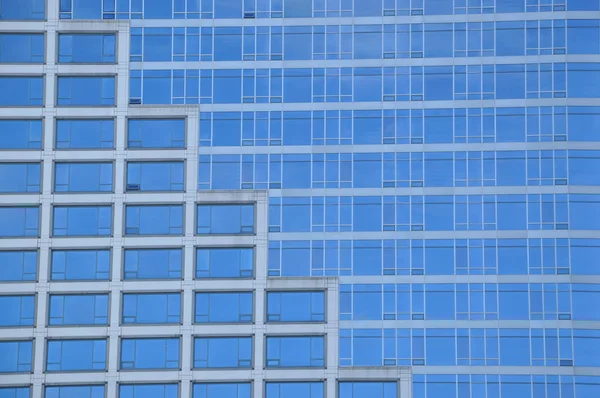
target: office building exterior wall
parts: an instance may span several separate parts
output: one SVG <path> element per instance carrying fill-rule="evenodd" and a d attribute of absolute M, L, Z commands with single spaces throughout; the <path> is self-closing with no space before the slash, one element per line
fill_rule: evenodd
<path fill-rule="evenodd" d="M 600 238 L 600 4 L 598 0 L 85 0 L 0 0 L 0 359 L 0 397 L 241 398 L 594 398 L 600 396 Z"/>

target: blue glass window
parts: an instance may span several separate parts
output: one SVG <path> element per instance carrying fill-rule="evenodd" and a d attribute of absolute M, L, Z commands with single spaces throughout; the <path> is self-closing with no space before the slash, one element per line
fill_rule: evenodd
<path fill-rule="evenodd" d="M 0 120 L 0 149 L 7 149 L 11 150 L 18 149 L 42 149 L 42 120 Z"/>
<path fill-rule="evenodd" d="M 181 319 L 181 293 L 149 293 L 137 294 L 129 293 L 123 295 L 122 324 L 169 324 L 180 323 Z"/>
<path fill-rule="evenodd" d="M 184 191 L 184 162 L 129 162 L 127 165 L 127 191 Z"/>
<path fill-rule="evenodd" d="M 0 281 L 7 282 L 35 281 L 37 277 L 38 251 L 0 251 L 0 273 Z"/>
<path fill-rule="evenodd" d="M 0 0 L 0 20 L 45 20 L 45 0 L 26 0 L 22 1 L 8 0 Z"/>
<path fill-rule="evenodd" d="M 145 148 L 153 148 L 157 149 L 168 148 L 185 148 L 185 119 L 128 119 L 128 149 Z"/>
<path fill-rule="evenodd" d="M 273 382 L 266 382 L 266 393 L 265 398 L 324 398 L 325 395 L 324 390 L 324 382 L 283 382 L 279 383 Z"/>
<path fill-rule="evenodd" d="M 39 207 L 0 207 L 0 220 L 4 220 L 0 224 L 0 238 L 33 237 L 37 237 L 39 234 Z"/>
<path fill-rule="evenodd" d="M 128 205 L 126 208 L 126 220 L 125 235 L 183 235 L 183 205 Z"/>
<path fill-rule="evenodd" d="M 44 63 L 44 48 L 45 50 L 44 34 L 40 33 L 39 34 L 29 33 L 25 34 L 9 33 L 0 33 L 0 63 Z"/>
<path fill-rule="evenodd" d="M 182 249 L 125 249 L 124 266 L 124 273 L 123 277 L 125 280 L 146 279 L 181 279 L 182 275 L 182 264 L 183 262 Z"/>
<path fill-rule="evenodd" d="M 254 274 L 254 248 L 198 248 L 196 254 L 196 278 L 252 278 Z"/>
<path fill-rule="evenodd" d="M 3 177 L 0 181 L 0 193 L 40 193 L 41 163 L 0 163 L 0 173 Z"/>
<path fill-rule="evenodd" d="M 33 350 L 33 346 L 32 341 L 0 341 L 0 358 L 4 358 L 0 363 L 0 373 L 7 373 L 28 372 L 32 372 Z"/>
<path fill-rule="evenodd" d="M 104 339 L 91 339 L 89 340 L 48 340 L 47 345 L 46 371 L 50 372 L 57 371 L 67 372 L 98 371 L 103 371 L 106 369 L 107 347 L 107 341 Z"/>
<path fill-rule="evenodd" d="M 140 384 L 138 385 L 122 384 L 119 387 L 119 398 L 179 398 L 179 388 L 178 384 Z"/>
<path fill-rule="evenodd" d="M 59 34 L 58 39 L 58 45 L 59 49 L 58 60 L 59 63 L 114 63 L 116 60 L 116 34 Z"/>
<path fill-rule="evenodd" d="M 108 325 L 109 301 L 109 294 L 74 294 L 72 295 L 50 295 L 49 300 L 49 311 L 48 318 L 49 324 L 54 326 L 63 325 Z"/>
<path fill-rule="evenodd" d="M 44 77 L 30 77 L 0 76 L 0 87 L 4 88 L 0 92 L 0 106 L 41 106 L 43 103 L 43 87 Z"/>
<path fill-rule="evenodd" d="M 46 386 L 44 398 L 105 398 L 105 385 L 62 385 L 60 386 Z"/>
<path fill-rule="evenodd" d="M 98 250 L 52 250 L 51 263 L 50 280 L 57 281 L 105 280 L 109 280 L 110 272 L 110 250 L 106 249 Z"/>
<path fill-rule="evenodd" d="M 325 367 L 325 357 L 324 336 L 268 336 L 266 339 L 266 364 L 267 368 L 294 367 Z"/>
<path fill-rule="evenodd" d="M 195 298 L 195 323 L 247 323 L 252 322 L 254 301 L 252 292 L 197 292 Z"/>
<path fill-rule="evenodd" d="M 193 398 L 251 398 L 251 383 L 197 383 L 193 385 Z"/>
<path fill-rule="evenodd" d="M 59 76 L 57 80 L 57 105 L 61 106 L 111 106 L 115 105 L 115 78 L 111 76 Z"/>
<path fill-rule="evenodd" d="M 397 382 L 339 382 L 338 387 L 339 393 L 337 398 L 395 398 L 398 396 L 397 389 Z"/>
<path fill-rule="evenodd" d="M 55 206 L 53 214 L 53 236 L 110 236 L 112 231 L 112 206 Z"/>
<path fill-rule="evenodd" d="M 0 388 L 0 397 L 3 398 L 30 398 L 30 387 L 3 387 L 5 388 Z"/>
<path fill-rule="evenodd" d="M 196 337 L 194 340 L 194 368 L 252 368 L 252 358 L 253 344 L 252 337 Z"/>
<path fill-rule="evenodd" d="M 180 338 L 125 338 L 121 340 L 121 350 L 120 369 L 124 370 L 143 369 L 178 369 L 180 361 Z"/>
<path fill-rule="evenodd" d="M 61 192 L 112 192 L 113 188 L 113 163 L 81 163 L 55 163 L 54 186 L 54 191 L 58 193 Z"/>
<path fill-rule="evenodd" d="M 254 204 L 234 205 L 222 205 L 197 205 L 197 234 L 249 234 L 254 233 Z"/>
<path fill-rule="evenodd" d="M 56 138 L 55 143 L 56 149 L 112 149 L 114 146 L 114 120 L 110 119 L 71 120 L 65 119 L 56 121 Z"/>
<path fill-rule="evenodd" d="M 312 292 L 310 291 L 305 292 L 299 291 L 271 291 L 267 293 L 267 321 L 272 322 L 321 322 L 325 321 L 325 293 L 321 291 Z"/>
<path fill-rule="evenodd" d="M 30 326 L 34 326 L 35 300 L 35 296 L 31 295 L 23 296 L 12 295 L 8 296 L 0 296 L 0 327 L 9 327 Z"/>

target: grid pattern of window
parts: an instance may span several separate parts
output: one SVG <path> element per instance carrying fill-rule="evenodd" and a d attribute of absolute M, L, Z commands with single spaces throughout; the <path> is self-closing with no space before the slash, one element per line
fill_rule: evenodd
<path fill-rule="evenodd" d="M 600 310 L 600 272 L 595 260 L 600 254 L 600 0 L 0 0 L 0 288 L 0 398 L 111 398 L 591 398 L 600 397 Z"/>

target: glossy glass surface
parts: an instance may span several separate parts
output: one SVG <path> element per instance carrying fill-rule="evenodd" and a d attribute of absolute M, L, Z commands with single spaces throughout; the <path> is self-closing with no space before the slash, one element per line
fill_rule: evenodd
<path fill-rule="evenodd" d="M 158 279 L 181 279 L 182 275 L 182 266 L 183 256 L 182 249 L 126 249 L 124 257 L 124 273 L 123 278 L 127 280 Z"/>
<path fill-rule="evenodd" d="M 62 106 L 115 106 L 115 78 L 111 76 L 100 77 L 94 76 L 59 76 L 57 79 L 57 105 Z"/>
<path fill-rule="evenodd" d="M 325 292 L 297 291 L 269 291 L 266 298 L 267 304 L 267 322 L 325 322 Z"/>
<path fill-rule="evenodd" d="M 90 294 L 64 295 L 53 294 L 49 296 L 49 305 L 48 324 L 55 326 L 74 325 L 78 326 L 87 325 L 107 325 L 109 320 L 109 294 L 100 294 L 94 295 Z"/>
<path fill-rule="evenodd" d="M 0 238 L 34 237 L 39 236 L 39 207 L 8 207 L 0 207 L 0 219 L 4 221 L 0 225 Z"/>
<path fill-rule="evenodd" d="M 108 280 L 110 271 L 110 250 L 105 249 L 99 250 L 53 250 L 51 256 L 51 266 L 50 279 L 58 281 L 74 281 L 97 280 Z"/>
<path fill-rule="evenodd" d="M 54 191 L 58 193 L 61 192 L 112 192 L 113 188 L 113 163 L 77 163 L 55 163 L 54 186 Z"/>
<path fill-rule="evenodd" d="M 254 274 L 254 249 L 249 247 L 237 248 L 198 248 L 196 251 L 196 278 L 200 279 L 205 278 L 251 278 Z"/>
<path fill-rule="evenodd" d="M 26 149 L 33 150 L 42 148 L 42 124 L 41 120 L 26 120 L 9 119 L 5 120 L 0 120 L 0 150 L 13 150 L 17 149 L 26 150 Z"/>
<path fill-rule="evenodd" d="M 250 234 L 254 233 L 254 204 L 234 205 L 197 205 L 197 234 Z"/>
<path fill-rule="evenodd" d="M 128 293 L 122 295 L 122 324 L 177 324 L 181 322 L 181 293 L 150 293 L 138 294 Z"/>
<path fill-rule="evenodd" d="M 107 341 L 104 339 L 96 339 L 92 340 L 47 340 L 46 372 L 84 372 L 103 371 L 106 369 L 107 349 Z"/>
<path fill-rule="evenodd" d="M 47 386 L 44 391 L 44 398 L 80 398 L 78 397 L 87 398 L 103 398 L 105 395 L 105 386 L 101 385 L 75 385 L 73 386 Z"/>
<path fill-rule="evenodd" d="M 112 149 L 114 146 L 114 120 L 110 119 L 60 119 L 56 121 L 56 139 L 55 143 L 56 149 Z"/>
<path fill-rule="evenodd" d="M 323 336 L 266 336 L 266 364 L 267 368 L 314 367 L 325 367 L 325 340 Z"/>
<path fill-rule="evenodd" d="M 168 369 L 178 369 L 180 365 L 180 338 L 125 338 L 121 340 L 121 347 L 120 370 Z"/>
<path fill-rule="evenodd" d="M 0 63 L 43 63 L 45 50 L 44 34 L 38 33 L 21 34 L 19 33 L 0 33 Z"/>
<path fill-rule="evenodd" d="M 4 340 L 0 342 L 0 357 L 4 359 L 0 363 L 0 373 L 27 373 L 32 371 L 33 353 L 33 342 L 29 340 L 20 340 L 18 341 Z"/>
<path fill-rule="evenodd" d="M 59 63 L 114 63 L 116 60 L 116 36 L 113 34 L 59 34 L 58 39 L 58 45 L 59 49 L 58 60 Z"/>
<path fill-rule="evenodd" d="M 148 149 L 185 148 L 185 120 L 181 119 L 128 119 L 128 149 Z"/>
<path fill-rule="evenodd" d="M 197 323 L 249 323 L 253 321 L 253 314 L 254 300 L 252 292 L 197 292 L 195 295 L 195 316 L 194 321 Z"/>
<path fill-rule="evenodd" d="M 183 205 L 127 205 L 125 212 L 125 235 L 129 235 L 133 236 L 140 235 L 183 235 Z"/>
<path fill-rule="evenodd" d="M 194 398 L 251 398 L 251 391 L 252 383 L 197 383 L 193 385 L 192 396 Z"/>
<path fill-rule="evenodd" d="M 112 206 L 55 206 L 53 214 L 53 236 L 110 236 L 112 229 Z"/>
<path fill-rule="evenodd" d="M 4 296 L 0 296 L 0 327 L 19 327 L 34 326 L 35 301 L 35 295 L 6 295 Z"/>
<path fill-rule="evenodd" d="M 0 281 L 6 282 L 35 281 L 37 276 L 38 251 L 26 250 L 16 251 L 10 250 L 8 251 L 0 251 L 0 262 L 2 265 L 0 268 Z"/>
<path fill-rule="evenodd" d="M 251 368 L 253 363 L 252 355 L 253 349 L 253 341 L 252 337 L 195 337 L 194 344 L 193 368 Z"/>

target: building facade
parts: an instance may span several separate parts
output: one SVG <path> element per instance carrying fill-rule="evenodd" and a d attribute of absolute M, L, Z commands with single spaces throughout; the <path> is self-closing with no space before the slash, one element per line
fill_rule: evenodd
<path fill-rule="evenodd" d="M 600 398 L 600 0 L 0 0 L 0 398 Z"/>

